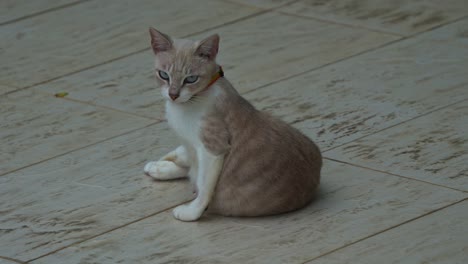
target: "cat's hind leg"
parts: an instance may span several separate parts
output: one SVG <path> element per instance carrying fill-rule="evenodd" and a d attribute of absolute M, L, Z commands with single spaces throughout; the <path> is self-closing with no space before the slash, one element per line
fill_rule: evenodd
<path fill-rule="evenodd" d="M 184 146 L 179 146 L 179 147 L 165 155 L 158 161 L 153 161 L 146 164 L 144 168 L 144 172 L 155 179 L 160 180 L 167 180 L 187 177 L 188 175 L 190 163 L 189 158 L 187 151 Z"/>

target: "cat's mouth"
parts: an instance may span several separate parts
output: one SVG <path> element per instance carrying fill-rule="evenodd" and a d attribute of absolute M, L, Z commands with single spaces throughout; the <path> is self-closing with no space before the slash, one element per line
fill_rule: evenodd
<path fill-rule="evenodd" d="M 197 100 L 192 97 L 188 98 L 178 97 L 179 98 L 172 100 L 174 99 L 170 99 L 168 98 L 167 100 L 172 103 L 177 104 L 192 103 Z"/>

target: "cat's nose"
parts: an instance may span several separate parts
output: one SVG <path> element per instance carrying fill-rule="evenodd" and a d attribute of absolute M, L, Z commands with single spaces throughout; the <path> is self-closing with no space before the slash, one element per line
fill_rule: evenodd
<path fill-rule="evenodd" d="M 179 97 L 179 94 L 177 93 L 169 93 L 169 97 L 174 101 L 175 100 Z"/>

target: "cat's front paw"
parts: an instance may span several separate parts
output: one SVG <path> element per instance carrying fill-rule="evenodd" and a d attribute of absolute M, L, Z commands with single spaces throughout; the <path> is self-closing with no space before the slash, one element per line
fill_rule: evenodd
<path fill-rule="evenodd" d="M 158 161 L 154 162 L 149 162 L 145 165 L 144 170 L 145 173 L 150 176 L 158 180 L 166 180 L 180 178 L 185 177 L 187 174 L 187 169 L 185 168 L 180 167 L 174 163 L 170 161 Z"/>
<path fill-rule="evenodd" d="M 177 206 L 173 211 L 173 214 L 176 219 L 183 221 L 194 221 L 198 220 L 201 216 L 204 210 L 197 207 L 192 203 L 188 203 L 190 204 L 185 204 Z"/>

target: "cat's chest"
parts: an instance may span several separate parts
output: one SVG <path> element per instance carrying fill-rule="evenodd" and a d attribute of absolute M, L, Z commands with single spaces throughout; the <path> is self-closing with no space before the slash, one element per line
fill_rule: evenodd
<path fill-rule="evenodd" d="M 207 112 L 207 105 L 179 105 L 168 102 L 166 105 L 166 117 L 170 126 L 177 134 L 180 137 L 185 141 L 193 146 L 200 144 L 200 134 L 204 118 Z"/>

